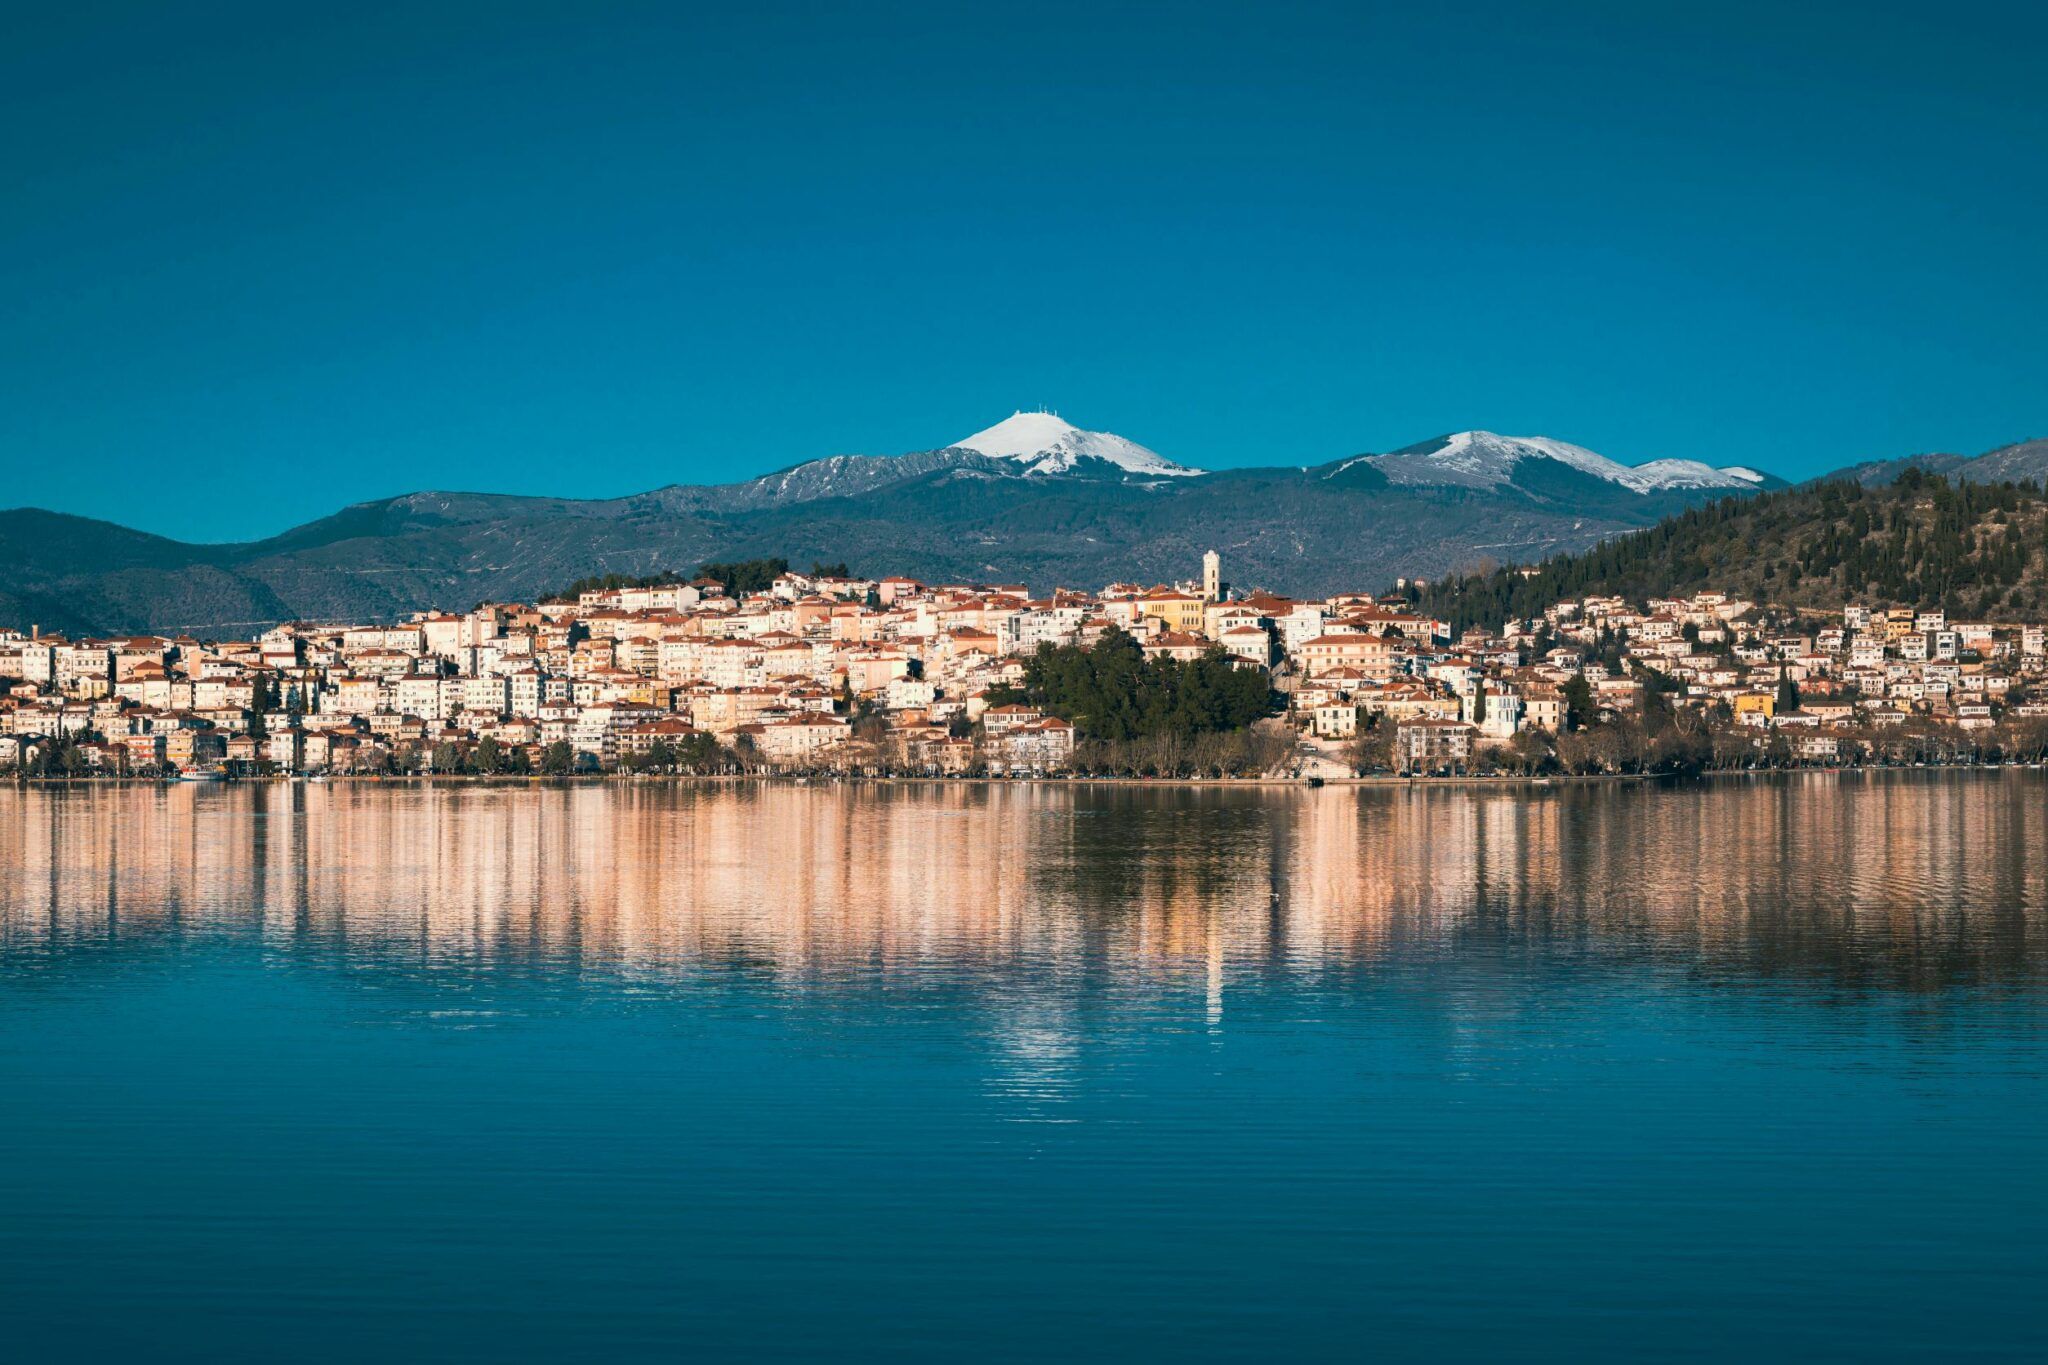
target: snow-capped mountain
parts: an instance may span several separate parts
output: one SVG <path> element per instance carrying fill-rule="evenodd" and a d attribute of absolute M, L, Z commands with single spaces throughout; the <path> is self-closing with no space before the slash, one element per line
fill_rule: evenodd
<path fill-rule="evenodd" d="M 919 478 L 954 484 L 996 479 L 1109 481 L 1163 493 L 1213 479 L 1245 478 L 1245 469 L 1214 473 L 1179 464 L 1117 434 L 1081 430 L 1053 413 L 1018 412 L 998 424 L 940 448 L 899 455 L 841 455 L 812 460 L 740 483 L 664 491 L 664 500 L 678 506 L 729 511 L 858 496 Z M 1747 467 L 1717 468 L 1698 461 L 1665 458 L 1630 467 L 1568 442 L 1540 437 L 1506 437 L 1483 431 L 1464 431 L 1384 454 L 1362 455 L 1324 465 L 1294 465 L 1295 474 L 1313 483 L 1407 487 L 1460 487 L 1595 512 L 1616 494 L 1628 500 L 1666 494 L 1708 497 L 1782 486 L 1782 482 Z"/>
<path fill-rule="evenodd" d="M 1203 471 L 1177 464 L 1136 443 L 1112 433 L 1084 431 L 1049 412 L 1018 412 L 993 426 L 950 444 L 951 448 L 970 450 L 986 456 L 1023 463 L 1030 474 L 1072 473 L 1087 460 L 1099 460 L 1133 475 L 1177 477 L 1197 475 Z"/>
<path fill-rule="evenodd" d="M 1542 437 L 1508 437 L 1485 431 L 1464 431 L 1383 455 L 1364 456 L 1340 466 L 1337 472 L 1361 462 L 1376 468 L 1396 485 L 1453 485 L 1489 489 L 1514 482 L 1516 467 L 1527 460 L 1549 460 L 1639 493 L 1712 489 L 1755 489 L 1767 482 L 1764 474 L 1741 466 L 1718 468 L 1699 461 L 1663 458 L 1632 467 L 1570 443 Z"/>

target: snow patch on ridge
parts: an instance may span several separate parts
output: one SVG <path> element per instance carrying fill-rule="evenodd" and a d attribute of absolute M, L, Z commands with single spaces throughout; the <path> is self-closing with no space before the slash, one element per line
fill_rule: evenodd
<path fill-rule="evenodd" d="M 1694 460 L 1662 459 L 1631 467 L 1573 444 L 1544 437 L 1508 437 L 1485 431 L 1465 431 L 1392 454 L 1360 457 L 1339 466 L 1339 470 L 1362 461 L 1373 464 L 1395 484 L 1464 486 L 1489 489 L 1511 481 L 1517 464 L 1526 459 L 1549 459 L 1639 493 L 1681 489 L 1744 488 L 1761 483 L 1765 476 L 1751 469 L 1736 467 L 1722 469 Z"/>
<path fill-rule="evenodd" d="M 971 450 L 984 455 L 1024 463 L 1028 474 L 1054 474 L 1072 471 L 1083 459 L 1101 460 L 1132 474 L 1183 478 L 1204 472 L 1178 464 L 1114 433 L 1084 431 L 1049 412 L 1018 412 L 1000 423 L 951 444 L 951 448 Z"/>

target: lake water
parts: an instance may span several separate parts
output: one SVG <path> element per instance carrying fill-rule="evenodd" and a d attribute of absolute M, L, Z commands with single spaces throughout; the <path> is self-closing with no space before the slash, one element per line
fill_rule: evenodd
<path fill-rule="evenodd" d="M 883 1359 L 2040 1358 L 2048 1332 L 2048 781 L 2014 773 L 1807 777 L 1669 788 L 1200 790 L 1059 786 L 441 788 L 322 785 L 0 792 L 0 1351 L 8 1359 Z"/>

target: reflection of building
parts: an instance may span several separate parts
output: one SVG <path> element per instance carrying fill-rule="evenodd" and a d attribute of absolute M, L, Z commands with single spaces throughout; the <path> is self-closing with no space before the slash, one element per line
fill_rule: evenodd
<path fill-rule="evenodd" d="M 880 978 L 969 990 L 1037 1037 L 1075 996 L 1114 982 L 1195 994 L 1215 1016 L 1242 973 L 1334 971 L 1411 954 L 1421 963 L 1543 938 L 1660 970 L 1687 958 L 1758 972 L 1942 990 L 1959 979 L 2048 977 L 2048 818 L 2036 776 L 1869 779 L 1847 774 L 1682 789 L 1208 788 L 1014 784 L 803 786 L 771 784 L 544 787 L 361 785 L 0 789 L 0 953 L 249 927 L 284 947 L 438 971 L 528 959 L 632 976 L 677 977 L 723 964 L 854 989 Z"/>

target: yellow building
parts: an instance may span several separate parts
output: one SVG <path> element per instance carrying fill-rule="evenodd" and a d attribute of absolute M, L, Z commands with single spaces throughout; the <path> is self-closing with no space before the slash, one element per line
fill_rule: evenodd
<path fill-rule="evenodd" d="M 1774 716 L 1776 699 L 1773 694 L 1765 692 L 1744 692 L 1732 698 L 1732 710 L 1737 719 L 1753 715 L 1760 716 L 1767 720 Z"/>
<path fill-rule="evenodd" d="M 1876 621 L 1887 643 L 1895 643 L 1906 636 L 1915 633 L 1916 612 L 1911 608 L 1890 608 L 1878 616 Z"/>
<path fill-rule="evenodd" d="M 1199 596 L 1174 592 L 1152 592 L 1139 601 L 1139 619 L 1150 618 L 1160 620 L 1168 631 L 1199 635 L 1204 631 L 1207 600 Z"/>

